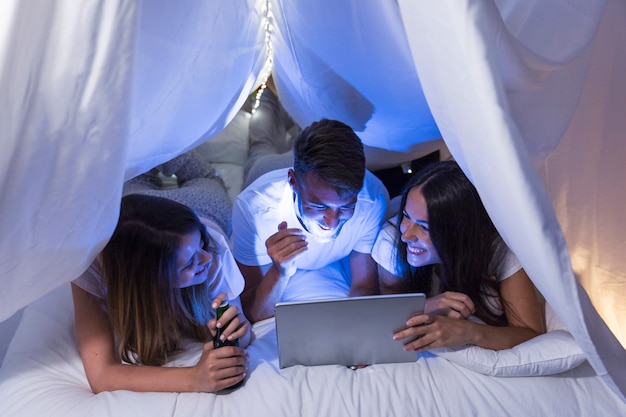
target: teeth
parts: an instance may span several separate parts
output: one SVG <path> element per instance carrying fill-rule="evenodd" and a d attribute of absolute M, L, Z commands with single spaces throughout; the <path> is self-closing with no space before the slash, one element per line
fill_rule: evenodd
<path fill-rule="evenodd" d="M 413 254 L 419 255 L 425 253 L 423 252 L 427 252 L 423 249 L 418 248 L 414 248 L 408 247 L 409 252 Z"/>

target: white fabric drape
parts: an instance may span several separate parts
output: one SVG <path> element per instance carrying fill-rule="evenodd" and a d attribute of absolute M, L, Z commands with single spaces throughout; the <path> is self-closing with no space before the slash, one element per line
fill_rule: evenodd
<path fill-rule="evenodd" d="M 0 202 L 0 298 L 0 319 L 5 319 L 18 309 L 81 273 L 105 244 L 115 225 L 123 181 L 171 158 L 221 130 L 244 102 L 265 59 L 264 32 L 261 22 L 264 2 L 253 0 L 209 1 L 180 3 L 172 0 L 153 0 L 142 2 L 123 0 L 48 1 L 15 0 L 0 2 L 0 69 L 1 130 L 0 175 L 2 195 Z"/>
<path fill-rule="evenodd" d="M 579 194 L 581 190 L 572 190 L 573 184 L 605 190 L 619 190 L 617 183 L 603 184 L 606 178 L 584 168 L 589 177 L 582 181 L 576 179 L 589 160 L 594 169 L 604 164 L 616 179 L 624 176 L 622 158 L 609 155 L 625 155 L 619 136 L 624 123 L 610 115 L 617 110 L 623 112 L 624 92 L 612 93 L 625 67 L 613 77 L 601 78 L 591 72 L 594 52 L 597 60 L 607 57 L 604 46 L 597 38 L 608 36 L 597 28 L 601 22 L 611 34 L 620 21 L 614 14 L 624 10 L 623 5 L 616 2 L 605 10 L 603 2 L 552 2 L 548 7 L 538 3 L 515 10 L 513 2 L 500 1 L 502 15 L 493 2 L 452 0 L 429 3 L 400 0 L 402 14 L 415 61 L 429 104 L 449 149 L 475 183 L 490 214 L 505 240 L 516 253 L 533 281 L 568 327 L 585 352 L 594 367 L 616 391 L 626 391 L 626 352 L 598 315 L 585 292 L 578 284 L 572 268 L 567 246 L 549 195 L 533 165 L 533 160 L 545 168 L 542 174 L 549 176 L 550 192 L 557 196 L 565 185 L 572 194 Z M 592 250 L 581 257 L 579 274 L 599 260 L 599 250 L 612 260 L 614 249 L 605 238 L 615 235 L 615 230 L 596 230 L 589 241 L 576 237 L 589 227 L 576 225 L 571 231 L 573 252 Z M 618 220 L 624 197 L 611 198 L 615 206 L 599 206 L 591 193 L 571 206 L 559 207 L 566 220 L 573 210 L 575 221 L 581 221 L 579 210 L 586 212 L 600 209 Z M 615 284 L 614 297 L 626 293 L 622 269 L 609 273 Z M 604 112 L 591 111 L 597 94 L 587 90 L 599 89 L 600 95 L 617 107 L 603 106 Z M 580 123 L 593 125 L 580 132 L 567 127 Z M 615 48 L 618 44 L 610 36 L 603 41 Z M 559 145 L 565 134 L 567 142 L 579 143 L 578 148 L 569 144 Z M 603 227 L 594 215 L 592 229 Z M 570 31 L 576 31 L 576 44 L 571 44 Z M 616 68 L 614 61 L 601 67 Z M 608 262 L 595 268 L 617 265 Z M 600 152 L 604 158 L 587 154 Z M 623 39 L 624 29 L 617 26 Z M 598 304 L 607 302 L 597 298 Z"/>
<path fill-rule="evenodd" d="M 325 116 L 349 122 L 368 145 L 401 152 L 442 135 L 449 149 L 475 183 L 494 221 L 536 284 L 586 352 L 594 368 L 621 397 L 626 390 L 625 351 L 606 325 L 624 341 L 624 308 L 621 301 L 626 293 L 626 265 L 622 253 L 626 226 L 620 216 L 626 197 L 619 190 L 625 175 L 623 167 L 626 98 L 625 5 L 622 0 L 532 1 L 506 0 L 368 1 L 350 0 L 213 0 L 200 2 L 105 0 L 64 1 L 8 0 L 0 3 L 0 133 L 0 281 L 0 320 L 82 272 L 105 243 L 115 224 L 122 182 L 210 138 L 229 122 L 256 82 L 267 53 L 273 53 L 275 80 L 285 106 L 301 126 Z M 265 50 L 265 7 L 270 6 L 271 49 Z"/>

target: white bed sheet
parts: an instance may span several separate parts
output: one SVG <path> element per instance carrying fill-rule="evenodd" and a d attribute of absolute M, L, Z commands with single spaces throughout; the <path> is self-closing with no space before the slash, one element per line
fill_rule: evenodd
<path fill-rule="evenodd" d="M 595 373 L 587 362 L 567 372 L 551 376 L 501 378 L 480 374 L 435 356 L 423 357 L 411 364 L 374 365 L 355 371 L 342 366 L 292 367 L 280 370 L 278 364 L 274 322 L 272 318 L 253 325 L 256 340 L 248 348 L 250 360 L 249 376 L 244 387 L 226 394 L 180 393 L 136 393 L 125 391 L 108 392 L 94 395 L 90 390 L 75 343 L 72 302 L 69 284 L 64 285 L 26 308 L 19 326 L 6 354 L 4 365 L 0 370 L 0 417 L 63 416 L 202 416 L 377 416 L 474 416 L 483 415 L 512 416 L 526 415 L 539 416 L 565 415 L 572 416 L 626 416 L 626 407 Z M 173 365 L 192 363 L 200 356 L 200 344 L 189 345 L 189 350 L 175 358 Z"/>

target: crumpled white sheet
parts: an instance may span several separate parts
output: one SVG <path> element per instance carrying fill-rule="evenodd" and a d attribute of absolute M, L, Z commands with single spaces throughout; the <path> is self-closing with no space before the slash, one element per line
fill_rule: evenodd
<path fill-rule="evenodd" d="M 161 163 L 216 134 L 230 121 L 256 83 L 267 54 L 272 52 L 276 83 L 285 107 L 301 125 L 323 116 L 349 121 L 367 144 L 402 151 L 442 134 L 450 151 L 474 181 L 494 222 L 533 280 L 572 333 L 597 372 L 624 398 L 626 374 L 618 372 L 626 361 L 626 352 L 615 336 L 624 341 L 624 295 L 626 291 L 625 225 L 621 212 L 626 203 L 626 193 L 619 193 L 624 178 L 626 85 L 622 79 L 626 69 L 626 5 L 621 0 L 533 1 L 507 0 L 369 1 L 366 8 L 351 1 L 217 0 L 181 3 L 174 0 L 83 0 L 79 6 L 63 0 L 41 2 L 10 0 L 0 3 L 0 125 L 2 129 L 0 144 L 0 320 L 80 274 L 104 245 L 115 224 L 123 180 Z M 265 38 L 265 16 L 272 18 L 270 45 Z M 602 311 L 603 321 L 591 301 Z"/>
<path fill-rule="evenodd" d="M 502 378 L 484 375 L 432 355 L 425 355 L 413 363 L 373 365 L 354 371 L 344 366 L 291 367 L 279 369 L 274 319 L 268 319 L 252 326 L 255 339 L 247 349 L 250 360 L 248 376 L 243 387 L 229 393 L 137 393 L 126 391 L 107 392 L 94 395 L 90 390 L 76 346 L 70 286 L 66 284 L 26 308 L 22 321 L 0 371 L 0 417 L 18 416 L 115 417 L 146 415 L 157 417 L 183 416 L 188 417 L 213 415 L 228 416 L 342 416 L 367 417 L 416 415 L 472 417 L 480 415 L 514 416 L 525 415 L 547 415 L 559 409 L 559 414 L 593 416 L 626 415 L 626 406 L 586 362 L 567 372 L 551 376 Z M 201 343 L 195 343 L 173 360 L 172 365 L 187 365 L 195 363 L 201 354 Z"/>

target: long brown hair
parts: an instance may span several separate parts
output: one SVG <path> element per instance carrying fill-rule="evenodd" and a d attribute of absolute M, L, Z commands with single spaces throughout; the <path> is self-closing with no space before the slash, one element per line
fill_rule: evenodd
<path fill-rule="evenodd" d="M 141 364 L 159 366 L 165 363 L 170 355 L 180 349 L 182 334 L 188 333 L 203 342 L 211 336 L 205 323 L 211 318 L 210 295 L 209 290 L 210 278 L 203 283 L 185 288 L 177 288 L 177 252 L 182 235 L 198 231 L 204 244 L 204 250 L 218 251 L 205 228 L 194 212 L 186 206 L 165 198 L 134 194 L 122 198 L 119 222 L 111 238 L 102 253 L 103 272 L 107 285 L 106 303 L 114 333 L 117 339 L 119 356 L 123 361 Z M 219 258 L 213 255 L 213 262 L 217 262 Z"/>
<path fill-rule="evenodd" d="M 400 226 L 409 191 L 419 186 L 426 202 L 429 217 L 428 222 L 430 238 L 441 260 L 439 275 L 442 291 L 453 291 L 467 294 L 475 304 L 476 316 L 491 325 L 506 325 L 507 321 L 504 314 L 498 315 L 489 308 L 487 301 L 489 297 L 499 294 L 496 278 L 488 273 L 493 258 L 501 255 L 495 250 L 497 241 L 501 238 L 484 207 L 477 191 L 455 161 L 441 161 L 429 165 L 409 180 L 402 193 L 401 208 L 397 221 L 397 231 L 398 265 L 403 272 L 405 290 L 430 293 L 434 265 L 413 267 L 408 264 L 406 257 L 406 244 L 400 238 Z"/>

